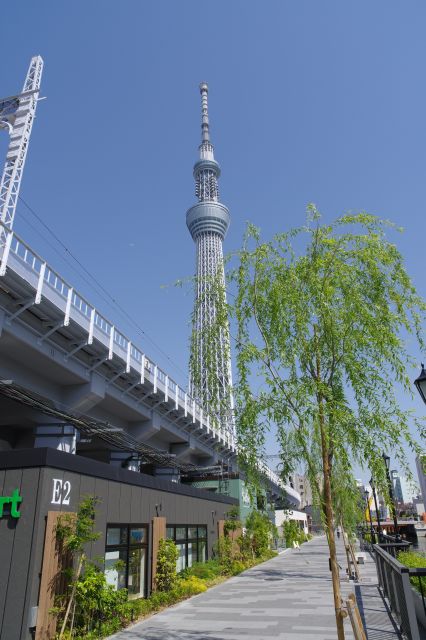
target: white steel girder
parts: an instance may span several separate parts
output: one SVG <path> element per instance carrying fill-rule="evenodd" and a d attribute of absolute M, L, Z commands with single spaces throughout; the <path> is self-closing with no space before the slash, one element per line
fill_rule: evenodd
<path fill-rule="evenodd" d="M 7 236 L 5 228 L 12 229 L 27 152 L 37 104 L 43 67 L 43 61 L 41 56 L 36 56 L 31 59 L 28 71 L 21 94 L 0 100 L 0 128 L 8 131 L 10 138 L 6 159 L 0 184 L 0 220 L 4 226 L 0 227 L 0 255 L 6 245 Z"/>

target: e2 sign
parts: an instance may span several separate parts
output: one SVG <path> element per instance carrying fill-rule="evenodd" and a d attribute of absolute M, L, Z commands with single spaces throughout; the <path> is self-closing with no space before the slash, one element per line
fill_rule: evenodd
<path fill-rule="evenodd" d="M 61 479 L 53 479 L 53 492 L 52 497 L 51 504 L 65 505 L 69 505 L 70 501 L 71 485 L 70 481 L 64 481 Z"/>

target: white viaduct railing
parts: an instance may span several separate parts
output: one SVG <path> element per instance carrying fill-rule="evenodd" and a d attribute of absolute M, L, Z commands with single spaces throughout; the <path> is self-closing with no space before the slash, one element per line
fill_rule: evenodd
<path fill-rule="evenodd" d="M 40 304 L 43 296 L 50 300 L 64 313 L 63 326 L 68 326 L 71 319 L 88 332 L 87 343 L 92 345 L 94 337 L 108 349 L 108 359 L 112 359 L 114 355 L 123 360 L 126 374 L 133 370 L 140 378 L 140 384 L 144 384 L 146 378 L 153 386 L 154 393 L 161 391 L 165 397 L 165 401 L 175 402 L 176 411 L 181 409 L 186 417 L 191 416 L 194 423 L 198 420 L 201 427 L 207 434 L 211 433 L 231 451 L 237 453 L 237 446 L 233 435 L 217 428 L 215 422 L 192 397 L 150 359 L 124 334 L 118 330 L 114 324 L 106 318 L 55 271 L 18 236 L 0 222 L 5 231 L 6 239 L 0 262 L 0 277 L 5 275 L 8 267 L 22 276 L 15 263 L 24 267 L 26 271 L 26 280 L 33 286 L 35 293 L 33 304 Z M 272 482 L 297 499 L 299 496 L 297 492 L 287 485 L 263 462 L 259 462 L 259 470 Z"/>

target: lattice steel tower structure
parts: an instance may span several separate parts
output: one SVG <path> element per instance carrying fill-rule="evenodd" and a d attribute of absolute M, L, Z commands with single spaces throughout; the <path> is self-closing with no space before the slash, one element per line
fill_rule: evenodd
<path fill-rule="evenodd" d="M 41 77 L 43 69 L 43 61 L 41 56 L 35 56 L 31 60 L 23 88 L 22 93 L 6 98 L 0 99 L 0 130 L 6 130 L 9 134 L 10 140 L 6 156 L 6 161 L 0 183 L 0 254 L 3 258 L 2 263 L 6 264 L 5 256 L 8 252 L 12 236 L 8 231 L 12 229 L 29 142 L 39 96 Z"/>
<path fill-rule="evenodd" d="M 186 218 L 187 226 L 196 245 L 196 270 L 195 303 L 193 317 L 193 331 L 190 361 L 190 394 L 217 419 L 222 429 L 234 439 L 232 381 L 228 322 L 219 322 L 220 330 L 212 329 L 226 303 L 223 252 L 222 245 L 230 223 L 230 215 L 227 207 L 219 202 L 218 180 L 220 175 L 220 167 L 214 157 L 214 149 L 210 139 L 208 108 L 208 84 L 200 83 L 202 115 L 202 139 L 199 149 L 199 160 L 195 163 L 193 173 L 196 185 L 195 190 L 198 202 L 187 211 Z"/>

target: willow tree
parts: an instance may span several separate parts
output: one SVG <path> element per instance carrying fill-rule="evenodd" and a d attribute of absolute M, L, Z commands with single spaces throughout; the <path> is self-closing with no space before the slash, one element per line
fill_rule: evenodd
<path fill-rule="evenodd" d="M 235 385 L 237 434 L 241 459 L 248 468 L 255 469 L 257 457 L 264 447 L 267 430 L 274 425 L 286 474 L 297 464 L 304 463 L 319 494 L 329 549 L 338 639 L 344 639 L 343 614 L 334 532 L 333 487 L 339 479 L 334 476 L 336 466 L 349 469 L 355 463 L 369 467 L 381 487 L 386 490 L 385 473 L 381 456 L 384 448 L 404 464 L 404 442 L 415 451 L 418 447 L 409 429 L 410 422 L 421 428 L 413 416 L 401 408 L 395 391 L 397 387 L 411 394 L 411 383 L 407 376 L 407 365 L 412 364 L 405 340 L 410 334 L 422 349 L 421 327 L 426 307 L 415 291 L 398 250 L 386 237 L 393 225 L 367 214 L 345 215 L 331 224 L 322 224 L 315 206 L 309 206 L 306 226 L 276 235 L 270 243 L 262 241 L 258 229 L 249 225 L 242 248 L 236 255 L 237 264 L 227 278 L 235 292 L 226 310 L 234 316 L 237 377 Z M 228 315 L 219 312 L 217 324 Z"/>

